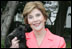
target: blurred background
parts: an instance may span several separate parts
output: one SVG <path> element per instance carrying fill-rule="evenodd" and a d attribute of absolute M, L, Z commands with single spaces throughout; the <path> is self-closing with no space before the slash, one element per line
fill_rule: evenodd
<path fill-rule="evenodd" d="M 48 15 L 48 18 L 46 23 L 46 27 L 49 28 L 52 33 L 59 35 L 63 37 L 64 37 L 64 38 L 66 42 L 66 48 L 71 48 L 71 1 L 40 1 L 43 2 L 45 8 Z M 4 48 L 4 41 L 6 36 L 10 33 L 17 27 L 20 25 L 24 25 L 24 19 L 22 15 L 23 10 L 26 3 L 30 1 L 1 1 L 1 48 Z"/>

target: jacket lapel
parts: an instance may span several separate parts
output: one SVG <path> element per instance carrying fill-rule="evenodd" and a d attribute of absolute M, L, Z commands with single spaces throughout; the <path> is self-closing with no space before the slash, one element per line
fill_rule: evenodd
<path fill-rule="evenodd" d="M 26 33 L 27 37 L 26 35 L 27 42 L 27 46 L 30 48 L 49 48 L 53 46 L 53 39 L 52 34 L 46 27 L 46 30 L 47 32 L 42 44 L 41 43 L 40 47 L 38 47 L 36 39 L 33 31 L 29 33 Z"/>
<path fill-rule="evenodd" d="M 49 48 L 53 46 L 53 38 L 51 33 L 47 28 L 46 30 L 47 32 L 44 40 L 43 41 L 43 42 L 40 48 Z"/>
<path fill-rule="evenodd" d="M 28 35 L 26 36 L 27 42 L 27 46 L 30 48 L 38 48 L 37 44 L 34 33 L 33 32 L 33 31 L 29 33 L 25 35 Z"/>

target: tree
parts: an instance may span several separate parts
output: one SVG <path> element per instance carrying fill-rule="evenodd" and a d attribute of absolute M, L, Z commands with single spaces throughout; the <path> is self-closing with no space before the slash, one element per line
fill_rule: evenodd
<path fill-rule="evenodd" d="M 2 13 L 1 18 L 1 39 L 4 39 L 6 35 L 7 31 L 8 32 L 10 25 L 15 13 L 17 6 L 19 3 L 18 1 L 8 1 L 5 9 Z"/>
<path fill-rule="evenodd" d="M 69 5 L 69 2 L 67 1 L 59 1 L 59 8 L 56 18 L 54 26 L 54 29 L 53 29 L 56 34 L 61 35 L 61 32 L 63 35 L 64 31 L 64 27 L 66 19 L 67 10 Z M 71 4 L 71 3 L 70 2 L 70 4 Z"/>

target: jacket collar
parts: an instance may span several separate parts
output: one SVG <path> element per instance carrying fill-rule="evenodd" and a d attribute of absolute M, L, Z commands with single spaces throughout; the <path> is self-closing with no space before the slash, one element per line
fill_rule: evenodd
<path fill-rule="evenodd" d="M 33 31 L 29 32 L 31 33 L 26 33 L 27 37 L 26 35 L 27 42 L 29 47 L 34 47 L 38 48 L 38 46 L 36 42 L 35 36 Z M 50 41 L 53 41 L 53 36 L 51 32 L 50 32 L 48 28 L 45 28 L 47 32 L 44 40 L 43 41 L 42 45 L 40 45 L 40 47 L 44 47 L 45 43 L 47 45 L 53 45 L 48 43 L 53 43 Z"/>
<path fill-rule="evenodd" d="M 48 28 L 45 28 L 46 32 L 47 30 L 46 37 L 45 38 L 52 41 L 53 39 L 53 35 Z M 35 38 L 35 36 L 33 31 L 32 31 L 28 33 L 25 34 L 27 34 L 26 38 L 29 39 Z"/>

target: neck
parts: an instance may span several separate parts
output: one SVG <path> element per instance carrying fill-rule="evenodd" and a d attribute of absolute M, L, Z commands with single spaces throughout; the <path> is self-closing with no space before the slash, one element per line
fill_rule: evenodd
<path fill-rule="evenodd" d="M 46 32 L 45 28 L 40 29 L 42 30 L 36 31 L 34 29 L 34 33 L 37 39 L 38 38 L 43 36 L 47 33 Z"/>

